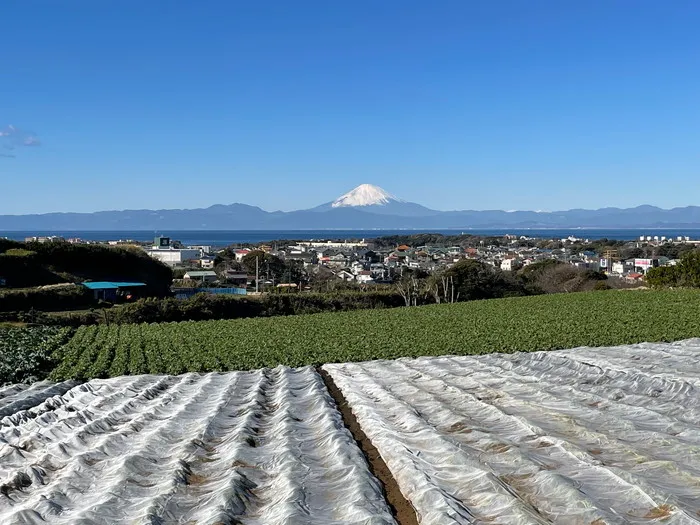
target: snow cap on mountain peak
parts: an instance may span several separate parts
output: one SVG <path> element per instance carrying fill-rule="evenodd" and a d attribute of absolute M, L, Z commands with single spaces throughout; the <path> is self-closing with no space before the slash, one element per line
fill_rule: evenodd
<path fill-rule="evenodd" d="M 385 205 L 392 201 L 397 202 L 404 202 L 377 186 L 369 184 L 362 184 L 337 199 L 332 204 L 332 208 L 345 207 L 368 206 L 375 205 Z"/>

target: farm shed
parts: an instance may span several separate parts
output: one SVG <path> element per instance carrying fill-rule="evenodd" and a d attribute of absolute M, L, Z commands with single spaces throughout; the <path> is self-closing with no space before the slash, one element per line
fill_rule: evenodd
<path fill-rule="evenodd" d="M 93 291 L 95 300 L 115 301 L 120 298 L 131 299 L 132 297 L 140 295 L 139 291 L 146 288 L 146 283 L 136 282 L 116 282 L 102 281 L 100 282 L 84 282 L 83 285 Z"/>

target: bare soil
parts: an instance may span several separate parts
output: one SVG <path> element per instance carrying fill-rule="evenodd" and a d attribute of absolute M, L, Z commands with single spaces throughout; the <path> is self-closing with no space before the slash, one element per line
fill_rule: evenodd
<path fill-rule="evenodd" d="M 335 384 L 329 374 L 319 367 L 317 370 L 323 379 L 341 414 L 345 425 L 351 433 L 367 459 L 371 473 L 382 483 L 385 496 L 395 518 L 399 525 L 419 525 L 415 509 L 401 492 L 396 481 L 376 448 L 371 442 L 362 429 L 339 388 Z"/>

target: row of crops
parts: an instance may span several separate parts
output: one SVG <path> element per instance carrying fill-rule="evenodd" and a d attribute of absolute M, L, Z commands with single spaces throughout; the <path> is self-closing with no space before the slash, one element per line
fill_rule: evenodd
<path fill-rule="evenodd" d="M 54 359 L 54 354 L 69 338 L 70 330 L 65 328 L 51 327 L 35 327 L 31 328 L 0 328 L 0 385 L 12 383 L 28 382 L 41 377 L 51 371 L 55 364 Z"/>
<path fill-rule="evenodd" d="M 539 296 L 387 310 L 373 310 L 270 318 L 132 325 L 86 326 L 77 330 L 73 338 L 59 351 L 60 364 L 53 372 L 53 379 L 111 377 L 132 374 L 172 374 L 232 370 L 246 370 L 279 365 L 297 366 L 428 355 L 459 354 L 463 355 L 625 344 L 647 341 L 671 341 L 700 336 L 700 292 L 688 290 L 664 291 L 613 291 Z"/>

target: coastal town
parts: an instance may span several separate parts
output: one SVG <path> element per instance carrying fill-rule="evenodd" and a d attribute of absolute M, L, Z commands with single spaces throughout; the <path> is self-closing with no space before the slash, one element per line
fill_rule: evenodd
<path fill-rule="evenodd" d="M 158 236 L 150 243 L 119 239 L 100 243 L 112 246 L 135 246 L 173 269 L 175 288 L 211 289 L 222 286 L 242 294 L 274 288 L 309 289 L 311 283 L 321 280 L 366 286 L 395 283 L 407 272 L 417 271 L 425 275 L 445 270 L 462 260 L 475 260 L 506 272 L 515 272 L 535 263 L 550 260 L 569 265 L 577 269 L 598 272 L 631 283 L 643 284 L 645 274 L 651 268 L 677 265 L 679 254 L 699 246 L 700 242 L 684 235 L 673 237 L 644 235 L 635 240 L 603 242 L 571 236 L 559 239 L 550 239 L 513 235 L 494 237 L 464 235 L 456 237 L 459 242 L 447 246 L 443 239 L 429 244 L 401 243 L 390 244 L 390 238 L 342 240 L 279 241 L 259 244 L 222 247 L 203 245 L 185 245 L 168 237 Z M 248 255 L 256 253 L 278 259 L 296 271 L 281 276 L 271 273 L 265 265 L 259 266 L 256 273 L 241 264 Z M 98 242 L 75 238 L 49 237 L 28 237 L 24 242 L 43 242 L 60 241 L 78 244 Z"/>

